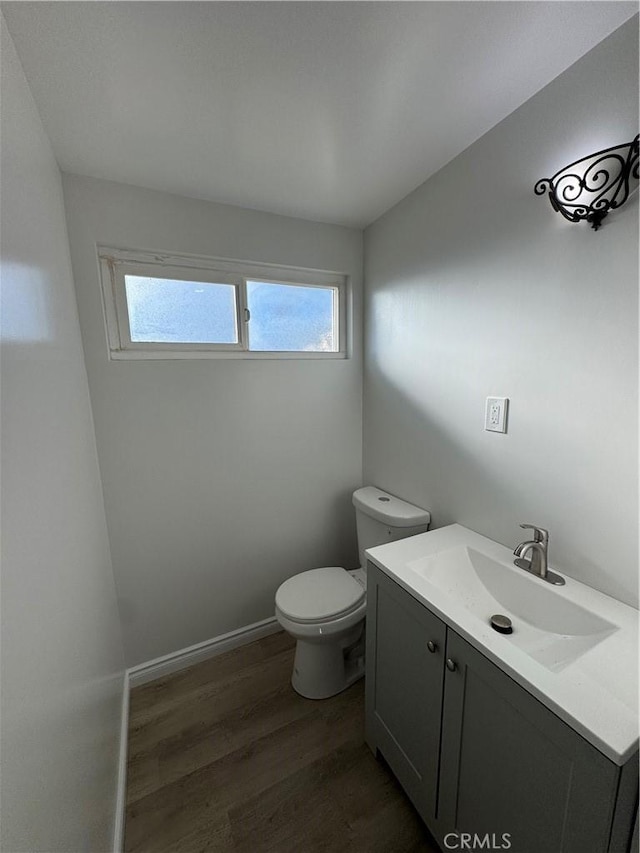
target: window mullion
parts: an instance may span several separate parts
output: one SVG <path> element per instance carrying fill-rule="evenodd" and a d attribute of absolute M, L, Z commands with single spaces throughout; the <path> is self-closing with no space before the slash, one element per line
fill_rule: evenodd
<path fill-rule="evenodd" d="M 246 278 L 242 278 L 238 286 L 238 327 L 239 343 L 244 351 L 249 351 L 249 331 L 248 316 L 249 318 L 247 295 Z"/>

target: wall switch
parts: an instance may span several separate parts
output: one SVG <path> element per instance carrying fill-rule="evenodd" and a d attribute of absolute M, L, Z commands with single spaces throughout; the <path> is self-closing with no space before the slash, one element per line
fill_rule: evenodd
<path fill-rule="evenodd" d="M 485 422 L 485 430 L 503 433 L 507 433 L 507 422 L 508 398 L 494 397 L 486 397 Z"/>

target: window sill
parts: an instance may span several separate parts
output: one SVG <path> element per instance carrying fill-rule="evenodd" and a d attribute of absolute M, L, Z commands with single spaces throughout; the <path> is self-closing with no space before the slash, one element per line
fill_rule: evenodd
<path fill-rule="evenodd" d="M 343 360 L 349 358 L 345 352 L 298 352 L 276 351 L 195 351 L 173 350 L 169 351 L 149 350 L 118 350 L 110 352 L 109 356 L 112 361 L 141 360 L 151 360 L 155 361 L 229 359 L 272 360 Z"/>

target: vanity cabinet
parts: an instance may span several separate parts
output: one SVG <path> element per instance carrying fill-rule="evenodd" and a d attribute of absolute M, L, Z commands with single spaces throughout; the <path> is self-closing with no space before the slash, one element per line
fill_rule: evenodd
<path fill-rule="evenodd" d="M 441 709 L 444 680 L 444 658 L 446 631 L 445 624 L 377 569 L 370 575 L 368 570 L 367 593 L 368 597 L 366 662 L 375 661 L 374 672 L 367 670 L 366 687 L 366 740 L 378 748 L 427 824 L 434 818 L 438 787 L 440 748 Z"/>
<path fill-rule="evenodd" d="M 477 835 L 479 844 L 487 835 L 494 849 L 509 849 L 514 853 L 624 853 L 630 849 L 633 819 L 637 809 L 637 756 L 621 769 L 384 573 L 369 562 L 368 579 L 366 703 L 366 739 L 373 752 L 382 754 L 443 850 L 448 833 Z"/>

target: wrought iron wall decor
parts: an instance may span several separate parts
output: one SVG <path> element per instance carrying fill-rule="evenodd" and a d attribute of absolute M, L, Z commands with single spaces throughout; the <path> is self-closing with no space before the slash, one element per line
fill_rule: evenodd
<path fill-rule="evenodd" d="M 560 170 L 552 177 L 539 180 L 535 186 L 535 194 L 541 195 L 547 192 L 553 209 L 572 222 L 587 221 L 596 231 L 610 211 L 620 207 L 626 201 L 633 188 L 632 183 L 639 180 L 639 135 L 632 142 L 603 150 L 574 162 Z"/>

